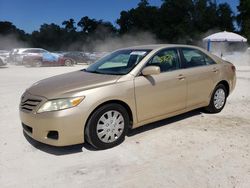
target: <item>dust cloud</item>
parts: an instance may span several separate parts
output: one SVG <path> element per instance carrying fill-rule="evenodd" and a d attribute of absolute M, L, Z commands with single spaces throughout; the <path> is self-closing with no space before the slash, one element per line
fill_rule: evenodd
<path fill-rule="evenodd" d="M 157 40 L 156 36 L 151 33 L 147 32 L 136 32 L 138 33 L 134 33 L 126 34 L 121 36 L 109 37 L 107 39 L 103 40 L 98 40 L 94 38 L 93 38 L 89 44 L 84 44 L 82 48 L 83 50 L 88 49 L 93 49 L 93 51 L 100 52 L 109 52 L 113 51 L 117 49 L 133 46 L 143 45 L 150 44 L 156 44 L 160 42 L 161 41 Z"/>
<path fill-rule="evenodd" d="M 249 48 L 247 43 L 241 43 L 243 42 L 235 43 L 228 43 L 226 42 L 214 43 L 212 41 L 211 46 L 211 53 L 229 62 L 233 63 L 236 67 L 241 66 L 250 66 L 250 48 Z"/>
<path fill-rule="evenodd" d="M 10 50 L 14 48 L 28 48 L 29 46 L 29 44 L 18 39 L 16 35 L 0 35 L 0 50 Z"/>
<path fill-rule="evenodd" d="M 210 45 L 210 53 L 211 53 L 223 59 L 232 63 L 237 67 L 238 66 L 250 66 L 250 48 L 247 43 L 241 42 L 232 42 L 234 43 L 226 42 L 211 42 Z M 207 42 L 203 41 L 204 38 L 214 33 L 221 32 L 221 31 L 217 29 L 213 29 L 197 37 L 193 43 L 194 45 L 207 49 Z"/>
<path fill-rule="evenodd" d="M 71 44 L 67 47 L 63 46 L 59 49 L 55 49 L 55 51 L 59 50 L 64 51 L 64 50 L 68 51 L 72 51 L 77 50 L 85 52 L 111 52 L 117 49 L 133 46 L 165 43 L 157 39 L 155 35 L 149 32 L 145 32 L 141 31 L 142 32 L 137 32 L 126 34 L 119 36 L 117 35 L 108 37 L 103 40 L 98 39 L 94 37 L 90 37 L 87 42 L 78 41 Z M 250 49 L 246 43 L 228 43 L 224 42 L 220 43 L 215 43 L 211 42 L 211 53 L 223 58 L 223 59 L 233 63 L 237 66 L 250 66 Z M 10 35 L 4 36 L 0 35 L 0 50 L 10 50 L 14 48 L 21 48 L 36 47 L 38 46 L 33 46 L 26 42 L 24 42 L 19 39 L 14 35 Z M 192 42 L 193 45 L 199 46 L 205 49 L 207 48 L 207 43 L 201 40 L 210 34 L 220 31 L 218 30 L 211 30 L 201 35 L 196 37 Z M 106 32 L 102 34 L 108 36 Z"/>

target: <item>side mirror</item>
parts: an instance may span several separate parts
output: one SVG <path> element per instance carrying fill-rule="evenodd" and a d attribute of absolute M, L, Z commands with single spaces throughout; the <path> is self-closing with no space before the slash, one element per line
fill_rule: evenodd
<path fill-rule="evenodd" d="M 142 75 L 146 76 L 151 75 L 155 75 L 160 74 L 160 67 L 156 66 L 150 66 L 143 68 L 142 73 Z"/>

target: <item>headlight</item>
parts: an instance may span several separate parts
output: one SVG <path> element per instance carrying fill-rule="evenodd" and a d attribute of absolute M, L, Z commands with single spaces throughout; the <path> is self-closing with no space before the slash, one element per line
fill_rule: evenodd
<path fill-rule="evenodd" d="M 76 98 L 72 98 L 60 99 L 50 100 L 45 103 L 38 109 L 37 113 L 39 113 L 53 111 L 61 110 L 69 108 L 74 107 L 80 104 L 85 97 L 74 97 Z"/>

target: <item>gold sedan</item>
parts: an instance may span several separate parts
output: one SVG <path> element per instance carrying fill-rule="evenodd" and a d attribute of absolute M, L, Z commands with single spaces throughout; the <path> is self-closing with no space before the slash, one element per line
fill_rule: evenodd
<path fill-rule="evenodd" d="M 135 128 L 156 121 L 183 113 L 198 108 L 204 107 L 208 112 L 217 113 L 223 109 L 228 96 L 234 88 L 236 83 L 235 68 L 231 63 L 226 62 L 219 58 L 198 47 L 182 45 L 149 45 L 145 46 L 134 47 L 118 50 L 106 56 L 86 69 L 49 78 L 36 83 L 26 90 L 21 99 L 20 108 L 20 116 L 24 132 L 26 134 L 38 141 L 51 145 L 58 146 L 63 146 L 77 144 L 87 141 L 96 148 L 101 149 L 110 148 L 119 144 L 123 141 L 129 128 Z"/>

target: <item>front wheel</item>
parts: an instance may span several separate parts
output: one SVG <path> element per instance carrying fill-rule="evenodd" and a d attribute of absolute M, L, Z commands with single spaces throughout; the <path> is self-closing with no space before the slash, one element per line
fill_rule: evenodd
<path fill-rule="evenodd" d="M 128 129 L 129 125 L 129 116 L 125 108 L 121 105 L 113 103 L 114 104 L 107 104 L 102 106 L 95 111 L 91 116 L 88 122 L 85 130 L 85 134 L 87 138 L 87 141 L 93 146 L 98 149 L 108 149 L 120 144 L 124 139 Z"/>
<path fill-rule="evenodd" d="M 36 67 L 41 67 L 42 66 L 42 62 L 41 61 L 37 61 L 35 64 Z"/>
<path fill-rule="evenodd" d="M 204 109 L 208 112 L 213 113 L 219 113 L 224 107 L 226 103 L 227 97 L 227 91 L 224 85 L 222 84 L 220 84 L 216 86 L 212 95 L 209 106 L 208 106 Z"/>

